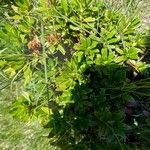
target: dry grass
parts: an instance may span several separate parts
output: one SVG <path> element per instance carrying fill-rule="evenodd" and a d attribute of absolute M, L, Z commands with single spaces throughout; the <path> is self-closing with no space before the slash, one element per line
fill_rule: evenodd
<path fill-rule="evenodd" d="M 150 28 L 150 0 L 111 0 L 111 1 L 113 5 L 114 6 L 118 8 L 119 8 L 123 9 L 122 8 L 128 11 L 137 11 L 136 15 L 139 15 L 141 19 L 142 23 L 142 28 L 146 29 Z"/>

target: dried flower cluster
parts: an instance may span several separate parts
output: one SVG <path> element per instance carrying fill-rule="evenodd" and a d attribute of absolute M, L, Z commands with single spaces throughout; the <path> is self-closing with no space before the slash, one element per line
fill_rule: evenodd
<path fill-rule="evenodd" d="M 34 40 L 29 41 L 28 46 L 29 49 L 32 50 L 33 53 L 39 53 L 41 46 L 40 42 L 37 36 L 36 36 L 32 39 Z"/>

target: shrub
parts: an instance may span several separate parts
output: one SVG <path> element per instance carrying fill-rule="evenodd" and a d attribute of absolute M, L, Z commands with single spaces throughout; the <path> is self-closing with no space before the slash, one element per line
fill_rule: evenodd
<path fill-rule="evenodd" d="M 51 144 L 59 146 L 62 149 L 115 149 L 120 147 L 120 149 L 129 149 L 128 145 L 126 146 L 129 137 L 126 133 L 132 127 L 125 122 L 125 114 L 124 110 L 126 103 L 135 99 L 135 95 L 144 95 L 144 91 L 139 92 L 138 88 L 142 89 L 133 81 L 138 79 L 141 75 L 146 77 L 147 68 L 147 64 L 141 61 L 141 57 L 144 52 L 144 46 L 142 42 L 144 35 L 140 33 L 138 33 L 139 21 L 136 17 L 128 18 L 118 12 L 108 9 L 104 3 L 90 3 L 90 6 L 82 1 L 78 11 L 77 4 L 75 1 L 65 2 L 65 7 L 61 4 L 59 11 L 60 19 L 57 23 L 61 20 L 65 26 L 64 26 L 67 32 L 68 30 L 73 42 L 78 39 L 77 43 L 72 43 L 74 52 L 72 59 L 65 63 L 59 74 L 55 79 L 56 91 L 59 91 L 61 94 L 56 95 L 50 103 L 50 107 L 52 111 L 51 120 L 47 126 L 51 128 L 49 136 L 51 140 Z M 68 35 L 68 31 L 65 35 Z M 136 136 L 137 132 L 134 133 Z"/>

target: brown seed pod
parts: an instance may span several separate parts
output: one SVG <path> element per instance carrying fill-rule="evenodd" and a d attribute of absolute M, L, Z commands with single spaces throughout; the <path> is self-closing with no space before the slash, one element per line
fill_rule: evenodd
<path fill-rule="evenodd" d="M 60 42 L 60 37 L 56 34 L 50 34 L 46 37 L 47 39 L 47 40 L 50 44 L 54 44 L 58 43 L 59 40 Z"/>
<path fill-rule="evenodd" d="M 37 36 L 35 36 L 33 40 L 29 41 L 28 45 L 27 45 L 30 50 L 32 50 L 32 52 L 39 53 L 41 47 L 40 42 Z"/>

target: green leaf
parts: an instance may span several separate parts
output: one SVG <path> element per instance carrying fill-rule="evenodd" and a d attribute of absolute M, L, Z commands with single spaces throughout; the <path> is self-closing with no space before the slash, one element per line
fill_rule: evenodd
<path fill-rule="evenodd" d="M 71 30 L 78 31 L 80 30 L 80 28 L 76 26 L 72 25 L 69 26 Z"/>
<path fill-rule="evenodd" d="M 63 9 L 65 13 L 66 14 L 67 14 L 69 9 L 68 4 L 68 0 L 61 0 L 61 6 Z"/>
<path fill-rule="evenodd" d="M 98 43 L 97 41 L 92 40 L 91 43 L 90 47 L 87 49 L 92 49 L 96 48 L 96 47 Z M 88 42 L 88 41 L 87 40 L 87 42 Z"/>
<path fill-rule="evenodd" d="M 122 50 L 119 48 L 115 48 L 115 51 L 122 55 L 123 54 L 124 54 L 123 50 Z"/>
<path fill-rule="evenodd" d="M 5 69 L 4 72 L 5 73 L 8 75 L 9 75 L 10 78 L 14 76 L 16 74 L 16 70 L 15 72 L 14 68 L 8 67 L 10 68 Z"/>
<path fill-rule="evenodd" d="M 41 109 L 44 113 L 49 114 L 50 111 L 48 107 L 42 107 Z"/>
<path fill-rule="evenodd" d="M 60 52 L 61 52 L 64 56 L 66 52 L 62 45 L 59 44 L 58 47 L 57 47 Z"/>
<path fill-rule="evenodd" d="M 115 53 L 111 52 L 110 52 L 108 56 L 108 61 L 109 63 L 113 62 L 115 57 Z"/>
<path fill-rule="evenodd" d="M 21 93 L 24 98 L 30 102 L 30 97 L 28 92 L 22 91 L 22 93 Z"/>
<path fill-rule="evenodd" d="M 57 85 L 57 89 L 55 90 L 60 91 L 64 91 L 68 88 L 72 86 L 72 80 L 67 78 L 62 79 L 64 78 L 57 78 L 56 81 Z"/>
<path fill-rule="evenodd" d="M 30 83 L 32 76 L 32 69 L 31 71 L 30 66 L 27 67 L 27 69 L 25 65 L 24 76 L 24 86 L 25 86 Z"/>
<path fill-rule="evenodd" d="M 114 38 L 111 39 L 106 42 L 109 44 L 111 44 L 119 42 L 119 40 L 120 39 Z"/>
<path fill-rule="evenodd" d="M 15 4 L 16 2 L 17 6 L 19 6 L 19 8 L 23 11 L 29 10 L 28 9 L 29 5 L 29 1 L 27 0 L 15 0 Z"/>
<path fill-rule="evenodd" d="M 2 68 L 8 63 L 6 61 L 0 60 L 0 68 Z"/>
<path fill-rule="evenodd" d="M 111 39 L 112 37 L 116 35 L 116 30 L 114 29 L 108 34 L 107 35 L 107 39 Z"/>
<path fill-rule="evenodd" d="M 51 55 L 52 54 L 56 52 L 56 47 L 55 46 L 51 44 L 48 49 Z"/>
<path fill-rule="evenodd" d="M 88 17 L 83 20 L 86 22 L 94 22 L 96 20 L 94 19 L 96 18 Z"/>
<path fill-rule="evenodd" d="M 102 57 L 104 60 L 107 59 L 108 53 L 108 49 L 106 48 L 102 48 L 101 52 L 102 56 Z"/>
<path fill-rule="evenodd" d="M 131 22 L 131 27 L 136 28 L 140 25 L 140 19 L 136 17 L 137 18 L 134 18 Z"/>
<path fill-rule="evenodd" d="M 138 52 L 136 48 L 130 48 L 128 51 L 127 56 L 128 58 L 133 59 L 138 59 Z"/>
<path fill-rule="evenodd" d="M 124 55 L 122 56 L 118 56 L 115 60 L 116 63 L 120 63 L 125 61 L 126 59 Z"/>

